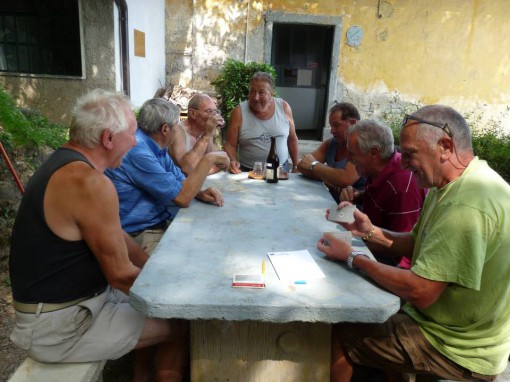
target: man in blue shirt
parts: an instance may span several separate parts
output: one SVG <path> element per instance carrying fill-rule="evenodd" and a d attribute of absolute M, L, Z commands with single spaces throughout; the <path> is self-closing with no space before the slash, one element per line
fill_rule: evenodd
<path fill-rule="evenodd" d="M 201 189 L 211 167 L 227 169 L 229 165 L 229 157 L 219 152 L 206 154 L 199 162 L 191 174 L 187 178 L 174 163 L 168 153 L 168 147 L 175 139 L 179 115 L 179 110 L 177 106 L 161 98 L 154 98 L 145 102 L 140 111 L 136 135 L 137 143 L 124 157 L 120 167 L 106 171 L 106 175 L 113 181 L 119 197 L 120 207 L 120 216 L 123 229 L 131 235 L 150 254 L 161 238 L 170 220 L 174 217 L 180 207 L 188 207 L 193 198 L 218 205 L 223 206 L 223 195 L 215 188 Z"/>

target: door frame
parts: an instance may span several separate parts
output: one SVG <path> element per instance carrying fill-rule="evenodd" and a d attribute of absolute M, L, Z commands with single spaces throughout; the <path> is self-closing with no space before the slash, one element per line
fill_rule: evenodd
<path fill-rule="evenodd" d="M 295 14 L 279 12 L 273 12 L 269 11 L 265 15 L 264 46 L 264 63 L 271 64 L 271 52 L 273 37 L 273 23 L 310 24 L 315 25 L 330 26 L 334 27 L 332 46 L 332 52 L 330 65 L 329 84 L 327 88 L 326 105 L 326 112 L 332 106 L 336 99 L 338 79 L 340 41 L 342 28 L 342 17 L 336 16 L 307 15 L 301 14 Z"/>

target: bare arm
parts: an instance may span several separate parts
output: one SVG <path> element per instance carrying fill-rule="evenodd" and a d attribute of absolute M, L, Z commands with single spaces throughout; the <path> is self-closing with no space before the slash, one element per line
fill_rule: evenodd
<path fill-rule="evenodd" d="M 58 170 L 52 177 L 48 186 L 45 201 L 45 212 L 47 216 L 48 224 L 55 234 L 67 240 L 84 240 L 96 258 L 109 284 L 113 287 L 127 293 L 141 270 L 130 259 L 124 233 L 121 227 L 119 215 L 119 205 L 116 191 L 111 181 L 101 173 L 82 162 L 73 162 Z M 63 198 L 62 190 L 66 190 Z"/>
<path fill-rule="evenodd" d="M 128 233 L 124 232 L 124 237 L 128 251 L 128 255 L 132 263 L 141 269 L 143 267 L 148 259 L 148 256 L 144 249 L 140 247 Z"/>
<path fill-rule="evenodd" d="M 192 199 L 196 197 L 199 193 L 208 174 L 212 166 L 215 166 L 219 168 L 228 169 L 230 162 L 228 156 L 220 153 L 209 153 L 202 157 L 193 171 L 182 183 L 182 187 L 181 191 L 173 201 L 177 205 L 180 207 L 188 207 Z"/>
<path fill-rule="evenodd" d="M 425 308 L 434 302 L 447 286 L 447 283 L 425 279 L 415 274 L 410 271 L 375 262 L 363 256 L 357 256 L 354 260 L 353 264 L 381 286 L 403 299 L 412 303 L 420 308 Z M 354 213 L 354 223 L 338 223 L 358 237 L 369 237 L 369 243 L 390 251 L 392 256 L 398 257 L 405 256 L 411 257 L 414 247 L 414 241 L 410 233 L 396 233 L 374 227 L 367 216 L 356 209 Z M 317 242 L 317 248 L 329 257 L 343 261 L 347 261 L 348 255 L 353 250 L 349 245 L 327 233 Z M 338 205 L 341 207 L 350 203 L 343 202 Z"/>
<path fill-rule="evenodd" d="M 198 138 L 190 151 L 186 151 L 185 142 L 185 133 L 182 126 L 179 126 L 178 133 L 169 148 L 169 153 L 174 161 L 186 175 L 190 175 L 200 160 L 205 154 L 214 150 L 214 145 L 212 141 L 213 137 L 213 132 L 223 119 L 220 115 L 213 115 L 208 120 L 204 132 Z"/>
<path fill-rule="evenodd" d="M 327 148 L 328 146 L 328 141 L 325 141 L 320 144 L 320 146 L 310 154 L 306 155 L 298 164 L 298 171 L 306 177 L 314 179 L 321 180 L 314 172 L 310 170 L 311 163 L 315 160 L 319 161 L 320 163 L 324 163 L 326 159 Z"/>
<path fill-rule="evenodd" d="M 241 127 L 242 121 L 242 115 L 241 111 L 240 106 L 237 106 L 232 110 L 226 136 L 226 140 L 224 144 L 224 149 L 230 159 L 230 169 L 229 169 L 231 173 L 240 173 L 240 164 L 237 160 L 237 151 L 238 147 L 239 131 Z"/>
<path fill-rule="evenodd" d="M 291 108 L 289 104 L 285 101 L 283 101 L 283 108 L 290 125 L 289 132 L 288 140 L 287 142 L 289 154 L 295 167 L 298 162 L 299 160 L 299 151 L 298 138 L 296 133 L 295 124 L 293 117 Z M 288 159 L 283 157 L 282 160 L 286 161 Z M 295 168 L 293 168 L 292 171 L 295 171 Z"/>
<path fill-rule="evenodd" d="M 383 264 L 373 261 L 366 257 L 362 256 L 356 256 L 353 262 L 353 265 L 384 288 L 388 290 L 406 301 L 408 301 L 420 308 L 425 308 L 435 302 L 447 286 L 447 283 L 436 281 L 426 279 L 415 274 L 410 271 Z M 317 248 L 331 258 L 343 261 L 347 261 L 349 253 L 354 250 L 348 244 L 328 233 L 317 242 Z M 400 238 L 407 242 L 409 237 L 399 235 Z M 394 246 L 400 248 L 408 246 L 398 244 Z"/>

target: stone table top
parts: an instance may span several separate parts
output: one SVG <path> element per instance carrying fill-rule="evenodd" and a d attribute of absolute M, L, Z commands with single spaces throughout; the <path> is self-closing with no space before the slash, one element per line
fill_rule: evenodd
<path fill-rule="evenodd" d="M 131 289 L 129 302 L 139 311 L 152 318 L 215 319 L 234 321 L 252 320 L 281 323 L 295 321 L 333 323 L 340 322 L 383 322 L 400 309 L 399 298 L 383 290 L 358 273 L 349 270 L 345 264 L 329 260 L 316 249 L 316 243 L 324 232 L 342 228 L 324 218 L 326 209 L 335 204 L 322 182 L 308 179 L 299 174 L 290 174 L 289 179 L 273 184 L 247 178 L 247 173 L 233 175 L 222 172 L 208 177 L 205 186 L 215 186 L 224 194 L 225 206 L 219 207 L 194 200 L 188 208 L 180 210 Z M 265 289 L 235 288 L 231 286 L 233 274 L 260 274 L 262 260 L 267 259 L 267 252 L 295 251 L 307 249 L 326 277 L 310 281 L 305 285 L 293 285 L 279 280 L 270 262 L 266 261 L 266 285 Z M 362 240 L 353 239 L 353 247 L 368 252 Z"/>

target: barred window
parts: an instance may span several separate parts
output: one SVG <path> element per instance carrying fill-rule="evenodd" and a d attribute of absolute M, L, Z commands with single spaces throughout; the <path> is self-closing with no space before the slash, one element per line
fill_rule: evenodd
<path fill-rule="evenodd" d="M 1 0 L 0 5 L 0 74 L 14 73 L 19 74 L 69 76 L 82 76 L 82 65 L 79 14 L 79 0 Z"/>

